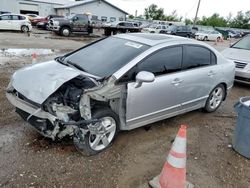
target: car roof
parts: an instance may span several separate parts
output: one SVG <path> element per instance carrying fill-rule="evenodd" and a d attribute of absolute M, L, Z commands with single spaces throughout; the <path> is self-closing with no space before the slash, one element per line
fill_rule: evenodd
<path fill-rule="evenodd" d="M 27 17 L 27 15 L 20 14 L 6 13 L 5 14 L 1 14 L 0 16 L 8 15 L 13 16 L 22 16 Z"/>
<path fill-rule="evenodd" d="M 132 33 L 128 34 L 124 34 L 116 35 L 113 37 L 121 38 L 129 40 L 140 43 L 145 44 L 150 46 L 154 46 L 159 44 L 176 41 L 181 41 L 179 42 L 187 41 L 195 43 L 200 44 L 200 43 L 194 40 L 182 37 L 175 36 L 171 35 L 161 34 L 143 33 Z"/>

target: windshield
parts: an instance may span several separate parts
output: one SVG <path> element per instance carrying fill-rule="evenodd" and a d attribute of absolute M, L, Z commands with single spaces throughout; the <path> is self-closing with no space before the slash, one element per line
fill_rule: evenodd
<path fill-rule="evenodd" d="M 231 48 L 236 48 L 241 49 L 250 50 L 250 36 L 249 35 L 245 37 L 233 45 Z"/>
<path fill-rule="evenodd" d="M 103 77 L 111 76 L 114 73 L 125 65 L 130 61 L 150 47 L 146 45 L 134 42 L 127 40 L 114 37 L 109 37 L 85 47 L 66 57 L 63 61 L 65 63 L 73 64 L 80 69 L 85 71 L 96 76 Z"/>

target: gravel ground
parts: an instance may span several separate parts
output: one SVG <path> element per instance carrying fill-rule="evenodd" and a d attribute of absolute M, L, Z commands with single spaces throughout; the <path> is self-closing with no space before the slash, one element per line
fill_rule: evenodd
<path fill-rule="evenodd" d="M 6 55 L 0 54 L 0 154 L 0 187 L 94 187 L 111 188 L 115 187 L 128 188 L 134 187 L 147 188 L 147 182 L 155 176 L 159 174 L 165 161 L 166 155 L 171 146 L 171 142 L 175 137 L 180 124 L 188 124 L 187 173 L 187 179 L 199 188 L 250 188 L 250 161 L 233 151 L 231 147 L 231 142 L 236 121 L 236 115 L 233 108 L 234 103 L 242 96 L 250 95 L 249 86 L 239 84 L 235 84 L 227 99 L 215 113 L 206 114 L 199 110 L 152 124 L 151 129 L 146 132 L 143 127 L 127 132 L 122 132 L 111 147 L 98 155 L 90 157 L 85 157 L 78 153 L 73 145 L 72 140 L 68 139 L 54 142 L 41 136 L 15 113 L 13 106 L 6 100 L 5 89 L 13 72 L 27 64 L 32 63 L 29 54 L 18 56 L 11 54 Z M 45 32 L 42 34 L 37 31 L 29 36 L 24 34 L 7 32 L 0 34 L 0 49 L 17 48 L 26 48 L 31 49 L 36 48 L 53 49 L 53 53 L 38 55 L 38 61 L 45 61 L 72 50 L 77 49 L 95 38 L 82 39 L 78 36 L 67 39 L 58 38 Z M 220 50 L 229 45 L 230 40 L 215 46 L 213 42 L 209 43 Z"/>

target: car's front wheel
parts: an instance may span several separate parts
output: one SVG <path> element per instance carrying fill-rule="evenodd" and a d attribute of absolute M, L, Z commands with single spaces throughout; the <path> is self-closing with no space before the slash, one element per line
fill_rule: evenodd
<path fill-rule="evenodd" d="M 60 33 L 62 36 L 69 37 L 71 33 L 71 32 L 70 28 L 66 27 L 63 27 L 60 31 Z"/>
<path fill-rule="evenodd" d="M 95 124 L 96 125 L 91 125 L 90 131 L 89 131 L 84 135 L 75 135 L 74 138 L 74 143 L 77 149 L 83 154 L 88 156 L 97 154 L 98 153 L 104 150 L 110 146 L 114 140 L 117 135 L 119 128 L 119 119 L 118 115 L 111 110 L 107 108 L 103 108 L 105 109 L 94 111 L 92 118 L 100 120 L 100 122 Z"/>
<path fill-rule="evenodd" d="M 217 110 L 221 104 L 224 99 L 225 95 L 225 87 L 221 84 L 218 85 L 213 89 L 208 98 L 206 102 L 206 104 L 204 108 L 205 111 L 208 112 L 213 112 Z"/>

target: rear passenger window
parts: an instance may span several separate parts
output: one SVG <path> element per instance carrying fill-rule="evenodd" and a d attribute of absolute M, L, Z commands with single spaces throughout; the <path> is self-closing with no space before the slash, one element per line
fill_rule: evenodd
<path fill-rule="evenodd" d="M 216 63 L 216 59 L 214 54 L 208 49 L 198 46 L 192 46 L 188 45 L 186 46 L 185 47 L 183 61 L 182 69 L 189 69 L 198 67 L 207 66 L 214 63 L 214 64 Z"/>
<path fill-rule="evenodd" d="M 140 64 L 139 63 L 137 73 L 141 71 L 148 71 L 153 73 L 156 75 L 161 75 L 163 74 L 175 72 L 180 70 L 181 69 L 182 55 L 182 47 L 178 46 L 179 47 L 173 47 L 164 49 L 158 52 L 157 52 L 146 59 Z"/>
<path fill-rule="evenodd" d="M 19 16 L 15 15 L 12 15 L 12 20 L 19 20 Z"/>

